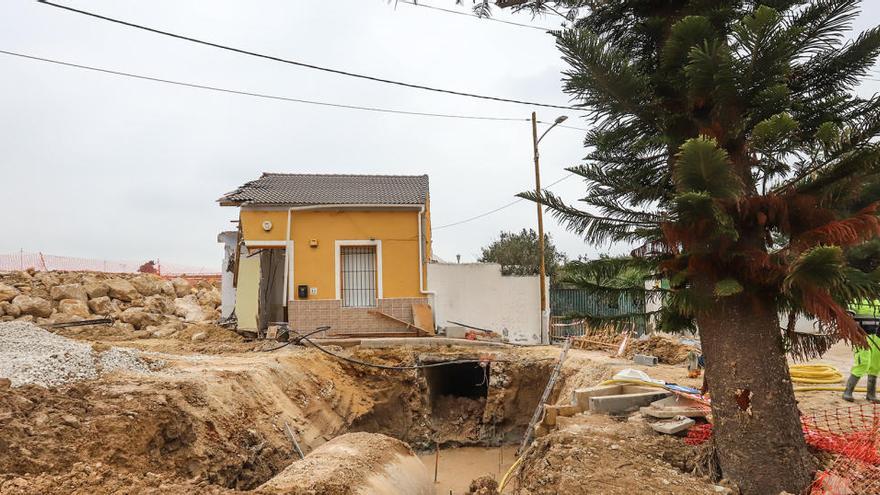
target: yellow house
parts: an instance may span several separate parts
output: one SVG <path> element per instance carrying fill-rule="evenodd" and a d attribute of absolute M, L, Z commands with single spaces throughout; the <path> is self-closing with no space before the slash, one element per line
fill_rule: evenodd
<path fill-rule="evenodd" d="M 356 335 L 413 331 L 415 306 L 418 319 L 424 320 L 423 308 L 428 304 L 427 263 L 431 255 L 431 238 L 428 176 L 298 174 L 266 173 L 218 199 L 220 205 L 239 207 L 239 242 L 235 272 L 236 299 L 235 310 L 240 330 L 265 330 L 270 323 L 288 321 L 295 332 L 306 332 L 327 324 L 330 335 Z"/>

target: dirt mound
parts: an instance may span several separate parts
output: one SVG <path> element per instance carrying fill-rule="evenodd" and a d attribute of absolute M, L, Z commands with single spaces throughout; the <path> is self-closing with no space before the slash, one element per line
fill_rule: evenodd
<path fill-rule="evenodd" d="M 472 481 L 469 487 L 468 494 L 479 495 L 493 495 L 497 492 L 498 482 L 490 476 L 482 476 Z"/>
<path fill-rule="evenodd" d="M 628 495 L 636 493 L 659 493 L 675 495 L 699 495 L 716 493 L 713 483 L 684 473 L 682 469 L 690 469 L 689 461 L 694 455 L 693 449 L 684 445 L 680 439 L 656 435 L 637 415 L 623 423 L 603 415 L 586 415 L 573 418 L 567 426 L 538 439 L 525 456 L 517 476 L 520 490 L 516 493 L 526 495 L 547 495 L 563 493 L 573 495 Z"/>
<path fill-rule="evenodd" d="M 258 489 L 259 493 L 284 493 L 290 495 L 310 495 L 314 494 L 337 495 L 360 495 L 390 493 L 403 493 L 415 495 L 428 495 L 434 493 L 433 484 L 424 465 L 403 442 L 381 434 L 351 433 L 337 437 L 318 448 L 303 459 L 294 463 Z"/>
<path fill-rule="evenodd" d="M 636 354 L 642 354 L 656 356 L 661 364 L 679 364 L 686 361 L 688 353 L 697 349 L 682 343 L 676 338 L 671 336 L 654 334 L 643 340 L 637 339 L 630 342 L 627 347 L 626 354 L 630 358 Z"/>

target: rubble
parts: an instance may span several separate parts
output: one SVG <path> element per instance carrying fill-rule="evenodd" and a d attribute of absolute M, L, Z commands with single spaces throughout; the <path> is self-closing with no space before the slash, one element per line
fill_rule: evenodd
<path fill-rule="evenodd" d="M 90 344 L 78 342 L 49 332 L 29 323 L 17 322 L 0 323 L 0 377 L 9 379 L 12 386 L 16 387 L 30 384 L 52 387 L 78 381 L 94 379 L 98 377 L 99 368 L 106 370 L 125 370 L 143 373 L 150 372 L 149 367 L 137 357 L 136 351 L 112 348 L 96 356 Z"/>
<path fill-rule="evenodd" d="M 0 321 L 23 321 L 46 325 L 104 317 L 115 319 L 114 327 L 122 334 L 129 332 L 147 332 L 139 337 L 169 338 L 173 336 L 187 324 L 203 324 L 219 320 L 220 291 L 210 282 L 200 281 L 194 285 L 182 278 L 167 280 L 152 274 L 106 274 L 90 272 L 22 272 L 0 273 Z"/>

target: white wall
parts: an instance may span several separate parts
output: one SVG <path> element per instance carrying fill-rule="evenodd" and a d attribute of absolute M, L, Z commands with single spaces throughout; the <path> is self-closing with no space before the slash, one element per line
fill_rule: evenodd
<path fill-rule="evenodd" d="M 492 330 L 501 334 L 507 341 L 526 344 L 539 344 L 547 341 L 546 329 L 542 332 L 541 326 L 539 276 L 502 276 L 500 265 L 492 263 L 429 263 L 428 268 L 428 289 L 436 293 L 434 300 L 434 310 L 437 326 L 452 329 L 456 327 L 450 320 Z M 549 300 L 549 276 L 546 282 Z"/>
<path fill-rule="evenodd" d="M 221 267 L 221 318 L 228 318 L 232 313 L 235 306 L 235 287 L 233 287 L 234 273 L 234 264 L 235 250 L 238 239 L 238 234 L 234 231 L 221 232 L 218 236 L 218 242 L 223 243 L 224 247 L 224 255 Z"/>

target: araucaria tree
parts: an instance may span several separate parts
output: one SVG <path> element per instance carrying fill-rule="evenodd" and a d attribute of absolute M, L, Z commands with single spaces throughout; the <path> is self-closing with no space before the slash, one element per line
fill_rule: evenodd
<path fill-rule="evenodd" d="M 570 26 L 558 33 L 558 45 L 569 68 L 564 74 L 564 88 L 587 113 L 592 127 L 585 140 L 589 152 L 584 164 L 569 169 L 586 180 L 585 206 L 575 206 L 550 193 L 523 195 L 544 202 L 562 223 L 591 242 L 627 242 L 637 246 L 629 259 L 599 261 L 583 268 L 598 281 L 612 279 L 615 271 L 635 265 L 669 282 L 669 288 L 653 291 L 664 303 L 656 318 L 662 329 L 699 328 L 714 416 L 714 434 L 723 475 L 737 483 L 745 494 L 798 493 L 809 485 L 816 467 L 804 441 L 786 359 L 786 351 L 804 357 L 823 352 L 828 339 L 818 343 L 794 337 L 794 318 L 803 314 L 817 319 L 829 333 L 855 343 L 864 342 L 864 334 L 845 310 L 849 301 L 880 296 L 880 272 L 866 273 L 848 265 L 843 251 L 880 235 L 876 202 L 853 212 L 864 186 L 880 175 L 880 97 L 859 98 L 853 90 L 873 65 L 880 49 L 880 28 L 847 37 L 859 0 L 612 0 L 524 1 L 498 1 L 499 6 L 552 10 L 569 16 Z"/>

